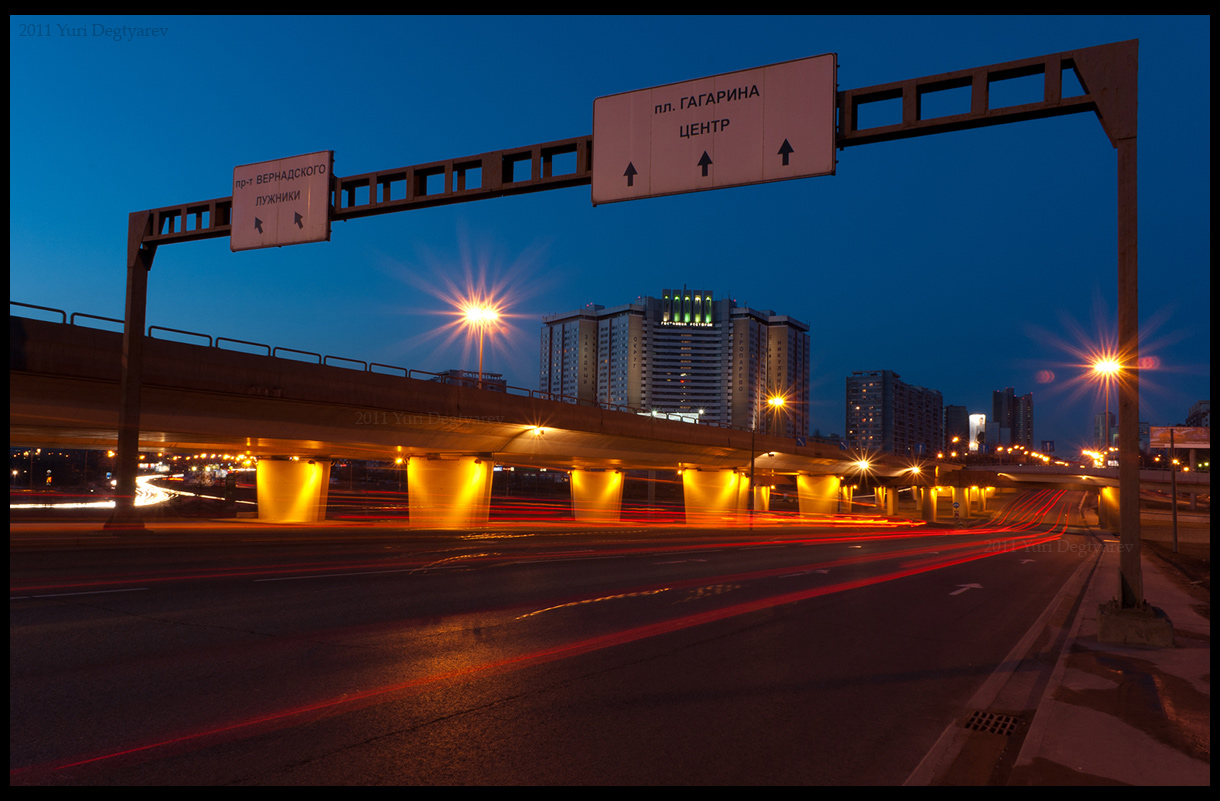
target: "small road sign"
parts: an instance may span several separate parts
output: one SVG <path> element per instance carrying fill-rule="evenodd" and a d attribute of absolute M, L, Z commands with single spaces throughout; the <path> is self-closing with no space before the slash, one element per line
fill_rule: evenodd
<path fill-rule="evenodd" d="M 233 181 L 233 200 L 230 239 L 230 251 L 236 251 L 329 240 L 333 151 L 322 152 L 235 167 Z"/>
<path fill-rule="evenodd" d="M 595 204 L 835 173 L 836 55 L 829 54 L 600 98 L 594 101 L 592 200 Z"/>

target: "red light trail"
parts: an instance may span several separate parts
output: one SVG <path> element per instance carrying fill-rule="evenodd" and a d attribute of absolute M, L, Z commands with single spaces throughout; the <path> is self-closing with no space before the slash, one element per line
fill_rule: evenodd
<path fill-rule="evenodd" d="M 941 542 L 876 553 L 862 553 L 809 564 L 690 579 L 618 591 L 622 596 L 655 594 L 665 589 L 680 589 L 713 584 L 743 582 L 881 561 L 899 561 L 897 568 L 875 575 L 828 581 L 825 585 L 786 592 L 575 640 L 521 654 L 485 661 L 455 670 L 439 672 L 239 720 L 57 764 L 11 769 L 10 777 L 70 769 L 117 758 L 183 747 L 200 748 L 225 737 L 252 737 L 269 727 L 288 725 L 307 716 L 387 702 L 439 684 L 478 677 L 563 659 L 748 614 L 753 612 L 892 581 L 1057 540 L 1066 529 L 1062 519 L 1048 531 L 1026 532 L 1062 500 L 1063 492 L 1046 491 L 1001 510 L 1002 524 L 968 531 L 922 530 L 917 533 L 836 537 L 816 537 L 776 540 L 785 544 L 818 544 L 952 536 L 969 533 L 961 542 Z M 163 578 L 167 581 L 215 576 L 254 575 L 268 572 L 268 568 L 248 569 L 221 574 L 207 573 Z M 659 544 L 650 542 L 650 547 L 627 549 L 631 553 L 656 553 Z M 572 558 L 573 552 L 555 551 L 552 558 Z M 283 571 L 311 566 L 300 564 L 275 568 Z M 549 601 L 546 607 L 561 607 L 565 601 Z M 674 543 L 665 543 L 666 553 L 675 550 Z M 685 547 L 707 549 L 707 542 Z M 746 543 L 716 543 L 722 548 Z M 411 624 L 400 620 L 395 627 Z M 526 556 L 538 560 L 536 552 Z"/>

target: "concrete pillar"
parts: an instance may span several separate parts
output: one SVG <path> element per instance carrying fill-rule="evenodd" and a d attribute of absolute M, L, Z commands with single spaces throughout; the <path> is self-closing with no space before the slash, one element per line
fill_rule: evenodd
<path fill-rule="evenodd" d="M 985 513 L 987 506 L 986 502 L 989 495 L 994 495 L 995 487 L 979 487 L 977 492 L 978 504 L 978 510 L 980 514 Z"/>
<path fill-rule="evenodd" d="M 259 520 L 264 522 L 293 523 L 322 522 L 325 518 L 331 465 L 329 459 L 278 460 L 259 459 L 256 472 L 256 484 Z"/>
<path fill-rule="evenodd" d="M 895 516 L 898 496 L 897 488 L 889 487 L 882 488 L 884 492 L 884 514 L 887 516 Z"/>
<path fill-rule="evenodd" d="M 621 504 L 624 482 L 624 474 L 620 471 L 601 471 L 571 470 L 570 477 L 573 513 L 578 523 L 618 523 L 621 518 Z"/>
<path fill-rule="evenodd" d="M 482 525 L 488 521 L 491 485 L 494 466 L 492 460 L 465 456 L 454 459 L 430 459 L 422 457 L 410 457 L 407 465 L 409 512 L 409 527 L 414 528 L 429 528 L 448 529 Z"/>
<path fill-rule="evenodd" d="M 687 469 L 682 471 L 684 503 L 687 524 L 722 525 L 727 522 L 735 522 L 747 507 L 749 479 L 733 470 L 705 471 Z"/>
<path fill-rule="evenodd" d="M 959 504 L 957 509 L 958 515 L 962 520 L 968 520 L 971 516 L 972 497 L 975 493 L 975 488 L 971 487 L 955 487 L 953 490 L 953 500 Z"/>
<path fill-rule="evenodd" d="M 1099 527 L 1119 534 L 1121 526 L 1119 512 L 1120 507 L 1119 500 L 1121 495 L 1118 487 L 1102 487 L 1100 491 L 1099 504 Z"/>
<path fill-rule="evenodd" d="M 769 504 L 771 487 L 768 485 L 763 486 L 755 486 L 753 491 L 754 493 L 754 507 L 755 511 L 769 511 Z"/>
<path fill-rule="evenodd" d="M 921 516 L 924 521 L 933 523 L 937 522 L 937 488 L 932 486 L 925 486 L 920 488 L 922 490 L 921 495 Z"/>
<path fill-rule="evenodd" d="M 1198 510 L 1198 494 L 1196 490 L 1192 488 L 1188 491 L 1189 503 L 1189 510 L 1193 512 Z M 1197 469 L 1197 459 L 1196 455 L 1198 451 L 1195 447 L 1189 450 L 1189 467 L 1191 473 L 1195 473 Z M 1175 496 L 1174 501 L 1175 508 L 1178 501 Z"/>
<path fill-rule="evenodd" d="M 850 513 L 853 509 L 854 489 L 854 485 L 842 485 L 840 494 L 841 498 L 840 511 Z"/>
<path fill-rule="evenodd" d="M 803 517 L 821 514 L 833 514 L 837 512 L 840 483 L 839 477 L 832 475 L 822 475 L 814 476 L 798 474 L 797 479 L 798 498 L 800 515 Z"/>

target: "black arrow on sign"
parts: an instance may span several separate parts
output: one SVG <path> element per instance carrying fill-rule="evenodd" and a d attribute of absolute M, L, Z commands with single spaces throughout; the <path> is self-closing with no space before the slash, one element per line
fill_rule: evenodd
<path fill-rule="evenodd" d="M 633 178 L 638 172 L 630 161 L 623 175 L 627 178 L 627 187 L 633 187 Z"/>
<path fill-rule="evenodd" d="M 255 226 L 259 234 L 263 234 L 262 227 L 262 221 L 256 217 L 254 223 L 255 221 Z"/>
<path fill-rule="evenodd" d="M 789 156 L 794 150 L 786 138 L 778 152 L 778 154 L 782 156 L 782 166 L 789 166 Z"/>
<path fill-rule="evenodd" d="M 302 215 L 294 212 L 295 218 L 295 223 L 299 228 L 303 229 L 302 219 Z"/>
<path fill-rule="evenodd" d="M 713 163 L 706 151 L 704 151 L 701 158 L 697 164 L 702 167 L 702 176 L 705 177 L 708 175 L 708 166 Z"/>

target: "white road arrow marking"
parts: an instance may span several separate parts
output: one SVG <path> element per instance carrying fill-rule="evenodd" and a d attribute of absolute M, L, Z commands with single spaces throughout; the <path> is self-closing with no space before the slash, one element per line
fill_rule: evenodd
<path fill-rule="evenodd" d="M 981 589 L 983 585 L 975 584 L 969 584 L 965 585 L 956 585 L 961 588 L 950 593 L 950 595 L 957 595 L 965 592 L 970 589 Z"/>

